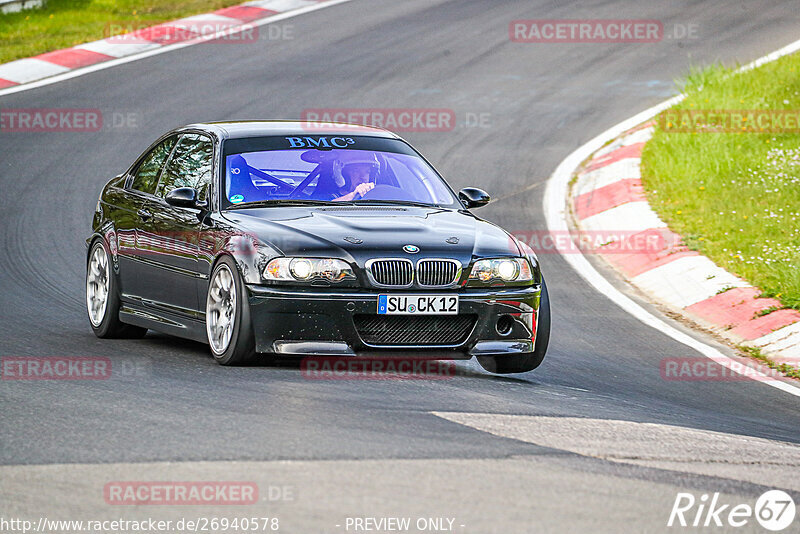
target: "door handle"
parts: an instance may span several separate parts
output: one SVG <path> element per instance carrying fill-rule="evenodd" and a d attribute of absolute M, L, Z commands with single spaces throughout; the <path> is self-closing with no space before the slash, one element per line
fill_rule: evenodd
<path fill-rule="evenodd" d="M 143 222 L 144 221 L 148 221 L 152 216 L 152 215 L 148 210 L 144 209 L 140 209 L 137 213 Z"/>

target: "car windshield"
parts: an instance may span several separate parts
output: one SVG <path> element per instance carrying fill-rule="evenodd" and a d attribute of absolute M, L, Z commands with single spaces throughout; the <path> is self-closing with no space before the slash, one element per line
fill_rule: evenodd
<path fill-rule="evenodd" d="M 314 137 L 293 137 L 289 138 L 267 138 L 270 142 L 233 143 L 229 141 L 224 151 L 225 208 L 245 207 L 249 204 L 334 203 L 391 203 L 445 207 L 461 207 L 453 193 L 431 166 L 402 141 L 390 139 L 339 137 L 326 138 Z M 357 148 L 332 148 L 340 145 L 361 147 Z"/>

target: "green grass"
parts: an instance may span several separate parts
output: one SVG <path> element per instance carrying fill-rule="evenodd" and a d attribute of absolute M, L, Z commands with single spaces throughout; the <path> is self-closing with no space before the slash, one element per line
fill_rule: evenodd
<path fill-rule="evenodd" d="M 789 378 L 800 379 L 800 370 L 788 364 L 784 363 L 778 364 L 763 354 L 759 348 L 740 345 L 737 347 L 751 357 L 760 361 L 771 368 L 779 371 Z"/>
<path fill-rule="evenodd" d="M 7 62 L 108 37 L 111 26 L 135 29 L 242 3 L 244 0 L 47 0 L 45 7 L 11 14 L 0 15 L 0 63 Z"/>
<path fill-rule="evenodd" d="M 762 289 L 763 295 L 777 298 L 784 306 L 800 310 L 800 134 L 753 132 L 729 133 L 675 133 L 666 131 L 675 126 L 665 120 L 658 123 L 654 136 L 645 146 L 642 161 L 642 178 L 649 201 L 661 218 L 675 231 L 683 236 L 688 246 L 706 255 L 719 265 Z M 800 110 L 800 55 L 794 54 L 744 73 L 719 65 L 700 71 L 692 72 L 681 85 L 687 97 L 672 110 Z"/>

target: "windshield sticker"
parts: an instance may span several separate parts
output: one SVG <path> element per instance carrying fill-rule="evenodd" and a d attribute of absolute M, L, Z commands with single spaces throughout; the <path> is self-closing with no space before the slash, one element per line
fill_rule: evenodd
<path fill-rule="evenodd" d="M 235 195 L 234 195 L 229 198 L 230 202 L 235 204 L 243 202 L 244 198 L 243 195 L 237 194 Z"/>
<path fill-rule="evenodd" d="M 356 143 L 352 137 L 337 137 L 286 137 L 286 140 L 289 141 L 291 148 L 315 148 L 320 149 L 345 148 Z"/>

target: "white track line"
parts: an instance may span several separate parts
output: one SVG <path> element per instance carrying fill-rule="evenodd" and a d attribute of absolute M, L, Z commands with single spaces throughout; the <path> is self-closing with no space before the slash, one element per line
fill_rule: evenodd
<path fill-rule="evenodd" d="M 562 161 L 548 180 L 543 200 L 545 217 L 550 231 L 556 234 L 569 231 L 567 216 L 568 187 L 573 174 L 580 164 L 609 141 L 614 139 L 630 129 L 653 118 L 659 113 L 675 105 L 683 99 L 683 95 L 679 95 L 650 108 L 608 129 L 574 151 Z M 562 256 L 578 273 L 597 290 L 643 323 L 663 333 L 673 339 L 697 351 L 710 359 L 737 373 L 740 366 L 737 361 L 725 355 L 716 349 L 678 330 L 649 312 L 618 290 L 594 268 L 584 255 L 578 249 Z M 748 368 L 746 376 L 800 398 L 800 389 L 786 381 L 779 380 Z M 740 71 L 749 70 L 794 52 L 800 50 L 800 39 L 781 49 L 741 67 Z"/>
<path fill-rule="evenodd" d="M 134 55 L 124 57 L 73 70 L 37 81 L 7 88 L 0 90 L 0 97 L 52 84 L 71 79 L 90 73 L 110 68 L 160 54 L 227 36 L 251 29 L 255 26 L 261 26 L 277 22 L 322 9 L 347 2 L 352 0 L 329 0 L 304 7 L 301 7 L 285 13 L 281 13 L 240 25 L 240 26 L 224 30 L 187 41 L 168 45 Z"/>

